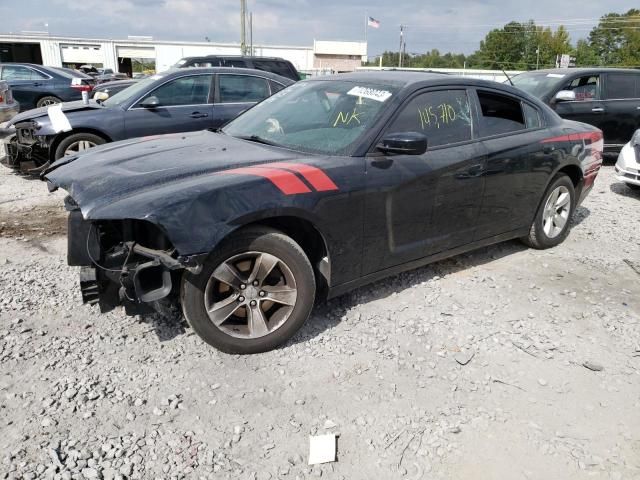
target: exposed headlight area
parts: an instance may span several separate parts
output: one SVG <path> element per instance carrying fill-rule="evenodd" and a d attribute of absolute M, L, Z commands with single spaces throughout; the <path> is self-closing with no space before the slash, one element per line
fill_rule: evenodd
<path fill-rule="evenodd" d="M 90 304 L 98 304 L 103 312 L 109 311 L 121 304 L 131 315 L 151 311 L 147 303 L 160 300 L 174 293 L 179 284 L 179 275 L 184 268 L 191 268 L 186 261 L 179 259 L 167 236 L 155 225 L 145 221 L 136 220 L 93 221 L 84 219 L 77 204 L 71 197 L 66 197 L 65 206 L 70 212 L 68 222 L 68 264 L 81 267 L 80 282 L 83 301 Z"/>

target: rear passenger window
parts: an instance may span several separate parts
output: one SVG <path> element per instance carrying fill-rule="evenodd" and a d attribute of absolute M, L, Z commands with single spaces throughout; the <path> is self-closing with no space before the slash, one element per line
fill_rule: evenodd
<path fill-rule="evenodd" d="M 224 62 L 224 67 L 241 68 L 249 68 L 246 61 L 241 59 L 225 59 Z"/>
<path fill-rule="evenodd" d="M 538 128 L 542 126 L 542 122 L 538 110 L 528 104 L 524 103 L 523 106 L 526 128 Z"/>
<path fill-rule="evenodd" d="M 466 90 L 443 90 L 420 94 L 411 100 L 402 110 L 398 117 L 393 121 L 388 130 L 389 133 L 418 132 L 426 134 L 429 148 L 438 146 L 466 141 L 472 139 L 470 108 Z"/>
<path fill-rule="evenodd" d="M 520 101 L 507 96 L 485 91 L 479 91 L 477 92 L 480 103 L 481 111 L 481 130 L 483 136 L 489 136 L 513 132 L 525 129 L 526 126 Z"/>
<path fill-rule="evenodd" d="M 265 79 L 259 77 L 244 75 L 221 74 L 219 77 L 219 93 L 220 103 L 232 103 L 259 102 L 269 96 L 269 91 L 267 83 Z"/>
<path fill-rule="evenodd" d="M 2 80 L 33 80 L 44 79 L 48 78 L 48 77 L 30 68 L 18 65 L 5 65 L 2 69 Z"/>
<path fill-rule="evenodd" d="M 272 60 L 253 60 L 254 68 L 259 70 L 266 71 L 277 74 L 283 76 L 287 78 L 292 78 L 292 73 L 287 62 L 282 61 Z"/>
<path fill-rule="evenodd" d="M 606 78 L 606 86 L 607 94 L 606 98 L 611 99 L 617 99 L 636 98 L 640 97 L 637 90 L 637 80 L 640 76 L 628 74 L 609 73 Z"/>

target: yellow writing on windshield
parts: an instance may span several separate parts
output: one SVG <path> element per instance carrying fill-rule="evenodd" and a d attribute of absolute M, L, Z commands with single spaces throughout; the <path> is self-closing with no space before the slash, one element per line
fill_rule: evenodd
<path fill-rule="evenodd" d="M 350 112 L 339 112 L 335 121 L 333 127 L 340 125 L 348 125 L 353 122 L 357 122 L 357 124 L 361 124 L 359 116 L 364 112 L 357 112 L 356 107 Z"/>
<path fill-rule="evenodd" d="M 455 110 L 453 106 L 447 103 L 444 103 L 436 106 L 428 106 L 418 109 L 418 114 L 421 126 L 422 129 L 429 128 L 440 128 L 454 123 L 458 118 Z"/>

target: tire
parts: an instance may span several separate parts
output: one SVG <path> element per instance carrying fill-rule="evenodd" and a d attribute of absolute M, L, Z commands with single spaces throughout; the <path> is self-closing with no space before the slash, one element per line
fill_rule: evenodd
<path fill-rule="evenodd" d="M 626 186 L 631 190 L 636 192 L 640 191 L 640 185 L 633 184 L 627 183 L 626 182 Z"/>
<path fill-rule="evenodd" d="M 107 141 L 98 135 L 87 133 L 77 133 L 68 136 L 60 142 L 55 151 L 54 160 L 57 160 L 63 157 L 68 151 L 71 155 L 75 145 L 78 146 L 73 153 L 74 154 L 95 146 L 103 144 Z"/>
<path fill-rule="evenodd" d="M 62 100 L 60 98 L 53 96 L 44 96 L 37 101 L 36 106 L 38 108 L 48 106 L 59 103 L 62 103 Z"/>
<path fill-rule="evenodd" d="M 559 174 L 553 178 L 544 195 L 530 229 L 529 234 L 521 239 L 527 246 L 537 249 L 545 249 L 553 247 L 563 242 L 568 234 L 570 225 L 576 205 L 575 190 L 571 180 L 566 174 Z M 552 198 L 558 193 L 555 200 Z M 567 197 L 563 197 L 566 193 Z"/>
<path fill-rule="evenodd" d="M 269 351 L 283 344 L 299 330 L 310 315 L 315 300 L 316 288 L 313 268 L 301 247 L 289 237 L 278 231 L 267 227 L 249 227 L 234 233 L 209 255 L 200 274 L 185 272 L 182 283 L 181 300 L 184 316 L 195 332 L 208 344 L 226 353 L 249 354 Z M 256 265 L 263 265 L 268 274 L 264 276 Z M 257 280 L 253 283 L 249 283 L 255 273 Z M 272 302 L 269 297 L 281 299 Z M 218 280 L 223 277 L 229 283 Z M 230 275 L 229 265 L 233 268 Z"/>

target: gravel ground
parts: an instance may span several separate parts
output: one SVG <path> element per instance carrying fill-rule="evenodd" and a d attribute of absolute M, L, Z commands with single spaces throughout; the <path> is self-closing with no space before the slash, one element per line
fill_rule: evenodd
<path fill-rule="evenodd" d="M 76 270 L 65 265 L 63 193 L 48 194 L 44 184 L 0 170 L 0 478 L 151 479 L 155 478 L 296 479 L 323 477 L 333 479 L 421 478 L 464 479 L 640 479 L 640 196 L 614 180 L 612 166 L 603 168 L 593 191 L 579 211 L 568 241 L 553 250 L 534 251 L 512 241 L 454 258 L 368 286 L 318 307 L 297 337 L 278 351 L 252 356 L 225 355 L 209 348 L 178 319 L 125 317 L 119 310 L 102 316 L 96 308 L 81 305 Z M 308 466 L 309 434 L 338 433 L 338 461 L 320 466 Z"/>

